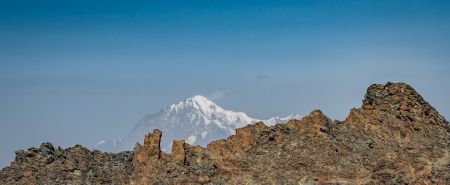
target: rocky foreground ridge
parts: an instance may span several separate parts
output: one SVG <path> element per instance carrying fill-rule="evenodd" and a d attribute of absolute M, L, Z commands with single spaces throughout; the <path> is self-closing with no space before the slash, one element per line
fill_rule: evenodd
<path fill-rule="evenodd" d="M 67 149 L 55 148 L 49 143 L 42 144 L 39 148 L 17 151 L 15 161 L 0 171 L 0 184 L 450 184 L 450 124 L 410 86 L 403 83 L 388 83 L 384 85 L 377 84 L 369 86 L 361 108 L 352 109 L 346 121 L 332 121 L 317 109 L 300 120 L 292 120 L 287 123 L 268 127 L 260 122 L 236 130 L 236 134 L 225 139 L 212 142 L 205 148 L 190 145 L 182 141 L 174 141 L 171 155 L 161 151 L 160 144 L 163 133 L 157 129 L 146 136 L 143 145 L 137 144 L 134 151 L 124 152 L 116 154 L 91 151 L 79 145 Z"/>

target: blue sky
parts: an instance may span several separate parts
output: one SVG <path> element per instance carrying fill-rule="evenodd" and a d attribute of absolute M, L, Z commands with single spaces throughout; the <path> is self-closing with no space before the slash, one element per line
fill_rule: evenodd
<path fill-rule="evenodd" d="M 307 114 L 318 107 L 333 119 L 344 119 L 351 108 L 359 106 L 367 87 L 373 83 L 384 83 L 388 81 L 403 81 L 409 83 L 446 117 L 450 116 L 450 82 L 450 1 L 401 0 L 391 1 L 330 0 L 318 1 L 233 1 L 22 1 L 0 1 L 0 166 L 8 165 L 13 158 L 15 150 L 36 146 L 45 141 L 66 147 L 79 143 L 91 147 L 101 139 L 123 137 L 144 114 L 157 112 L 162 106 L 199 94 L 214 98 L 218 104 L 228 109 L 246 112 L 252 117 L 263 118 L 294 113 Z"/>

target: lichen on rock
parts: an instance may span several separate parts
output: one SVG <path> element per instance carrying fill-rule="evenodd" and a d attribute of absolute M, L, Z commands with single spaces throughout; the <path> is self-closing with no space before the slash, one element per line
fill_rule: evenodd
<path fill-rule="evenodd" d="M 161 152 L 160 145 L 162 134 L 158 129 L 144 137 L 143 145 L 137 144 L 133 151 L 116 154 L 97 151 L 90 151 L 79 145 L 67 149 L 55 148 L 49 143 L 43 143 L 40 147 L 17 151 L 15 161 L 0 171 L 0 184 L 219 184 L 450 184 L 450 127 L 447 121 L 410 86 L 403 83 L 371 84 L 364 98 L 362 107 L 352 109 L 344 121 L 332 121 L 319 110 L 315 110 L 300 120 L 291 120 L 286 124 L 279 124 L 269 127 L 262 122 L 236 129 L 236 134 L 224 139 L 211 142 L 206 148 L 190 145 L 182 141 L 173 141 L 172 154 Z"/>

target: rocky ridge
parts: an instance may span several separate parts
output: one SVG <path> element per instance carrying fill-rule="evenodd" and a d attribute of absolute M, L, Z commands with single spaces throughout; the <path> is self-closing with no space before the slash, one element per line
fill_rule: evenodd
<path fill-rule="evenodd" d="M 198 95 L 165 107 L 157 113 L 147 115 L 137 123 L 125 139 L 109 140 L 104 140 L 99 142 L 94 148 L 105 152 L 116 152 L 132 150 L 136 142 L 141 142 L 142 138 L 148 133 L 153 131 L 154 129 L 158 129 L 165 133 L 161 141 L 161 147 L 163 151 L 170 152 L 173 140 L 183 140 L 192 145 L 198 145 L 206 147 L 209 142 L 227 137 L 234 134 L 236 128 L 240 128 L 246 125 L 262 121 L 269 126 L 279 123 L 286 123 L 291 119 L 300 119 L 301 115 L 293 114 L 286 117 L 273 117 L 266 120 L 257 119 L 249 117 L 245 112 L 236 112 L 224 109 L 212 101 L 201 95 Z"/>
<path fill-rule="evenodd" d="M 115 154 L 89 150 L 79 145 L 67 149 L 55 148 L 49 143 L 42 144 L 40 148 L 31 148 L 25 151 L 16 151 L 16 160 L 0 172 L 0 184 L 185 184 L 450 184 L 450 127 L 448 122 L 409 85 L 402 83 L 389 83 L 382 85 L 376 84 L 369 87 L 361 108 L 352 109 L 348 117 L 343 121 L 332 120 L 317 110 L 299 120 L 291 120 L 286 124 L 279 124 L 270 127 L 261 122 L 236 129 L 235 135 L 209 143 L 206 148 L 191 145 L 182 140 L 174 141 L 172 150 L 170 154 L 161 151 L 160 144 L 163 133 L 157 129 L 145 136 L 143 145 L 136 144 L 134 151 Z"/>

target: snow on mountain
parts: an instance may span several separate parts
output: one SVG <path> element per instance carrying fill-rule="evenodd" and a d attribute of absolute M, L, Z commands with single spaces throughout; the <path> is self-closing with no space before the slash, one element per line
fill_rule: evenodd
<path fill-rule="evenodd" d="M 155 114 L 150 114 L 141 119 L 124 140 L 113 141 L 109 140 L 99 142 L 95 148 L 103 151 L 112 152 L 116 152 L 124 150 L 132 150 L 134 146 L 137 142 L 142 142 L 143 137 L 154 129 L 160 129 L 163 134 L 161 142 L 161 148 L 165 151 L 170 151 L 173 139 L 179 140 L 184 139 L 188 144 L 195 145 L 205 146 L 211 141 L 225 138 L 234 133 L 236 128 L 239 128 L 251 123 L 262 121 L 270 126 L 279 123 L 285 123 L 291 119 L 299 119 L 300 115 L 293 115 L 281 118 L 277 117 L 271 118 L 267 120 L 254 119 L 242 112 L 235 112 L 223 109 L 213 102 L 202 96 L 198 95 L 193 97 L 169 106 L 167 106 Z"/>
<path fill-rule="evenodd" d="M 269 119 L 265 120 L 259 120 L 262 121 L 268 126 L 272 126 L 278 123 L 287 123 L 289 120 L 294 119 L 301 119 L 301 115 L 297 114 L 294 114 L 290 115 L 286 117 L 273 117 Z"/>

